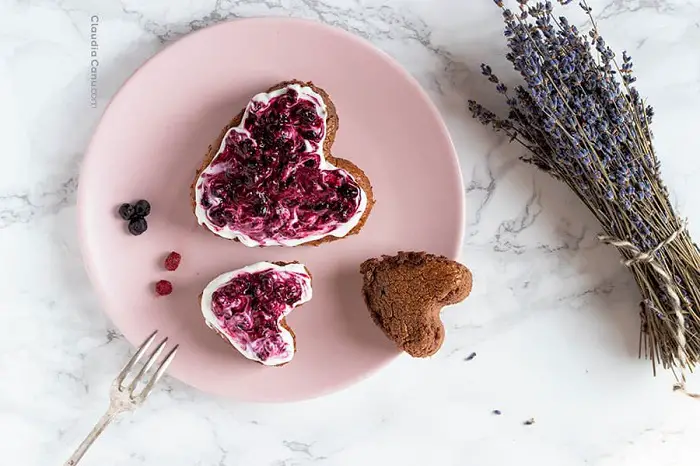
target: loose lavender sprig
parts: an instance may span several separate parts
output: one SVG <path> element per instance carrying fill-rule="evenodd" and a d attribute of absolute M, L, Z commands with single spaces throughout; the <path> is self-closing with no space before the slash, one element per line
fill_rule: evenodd
<path fill-rule="evenodd" d="M 519 143 L 529 151 L 524 160 L 535 165 L 568 185 L 599 220 L 606 234 L 630 245 L 619 250 L 633 272 L 642 294 L 640 353 L 644 342 L 644 354 L 665 367 L 690 369 L 698 363 L 700 352 L 700 317 L 697 312 L 700 301 L 700 253 L 674 211 L 660 176 L 658 160 L 653 148 L 650 125 L 654 115 L 653 108 L 645 104 L 635 86 L 634 66 L 630 56 L 624 51 L 620 61 L 599 33 L 589 5 L 583 0 L 579 4 L 590 20 L 592 28 L 586 35 L 564 17 L 555 17 L 552 1 L 534 2 L 518 0 L 518 12 L 505 8 L 503 0 L 493 0 L 502 10 L 508 50 L 506 57 L 525 82 L 511 90 L 494 74 L 490 66 L 482 65 L 481 72 L 505 98 L 509 109 L 508 117 L 502 118 L 473 100 L 468 103 L 474 118 Z M 673 305 L 673 296 L 680 296 L 681 306 Z M 559 0 L 560 5 L 568 5 L 572 0 Z M 652 251 L 648 258 L 643 251 Z M 658 267 L 650 266 L 652 259 Z"/>

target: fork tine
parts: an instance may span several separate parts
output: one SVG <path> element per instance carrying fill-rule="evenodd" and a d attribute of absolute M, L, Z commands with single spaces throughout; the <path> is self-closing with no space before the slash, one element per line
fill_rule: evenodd
<path fill-rule="evenodd" d="M 172 361 L 180 345 L 176 345 L 167 355 L 156 371 L 154 375 L 140 394 L 139 397 L 142 401 L 150 394 L 154 387 L 157 382 L 161 379 L 168 367 Z"/>
<path fill-rule="evenodd" d="M 163 350 L 167 343 L 168 339 L 166 336 L 156 348 L 136 376 L 131 382 L 128 387 L 128 391 L 133 391 L 138 383 L 142 380 L 144 376 L 152 366 L 158 359 Z"/>
<path fill-rule="evenodd" d="M 125 365 L 117 377 L 116 376 L 115 383 L 122 388 L 124 380 L 136 363 L 140 360 L 144 353 L 152 343 L 157 333 L 157 329 L 144 341 L 137 351 L 132 357 Z"/>

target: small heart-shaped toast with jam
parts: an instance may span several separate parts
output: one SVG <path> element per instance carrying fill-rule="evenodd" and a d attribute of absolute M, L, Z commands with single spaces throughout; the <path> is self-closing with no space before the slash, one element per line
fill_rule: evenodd
<path fill-rule="evenodd" d="M 212 280 L 205 288 L 200 297 L 201 310 L 206 324 L 227 342 L 247 358 L 267 366 L 280 366 L 290 362 L 296 351 L 296 341 L 295 334 L 286 322 L 286 317 L 291 311 L 312 299 L 312 280 L 310 272 L 304 265 L 294 262 L 260 262 L 240 269 L 222 274 Z"/>

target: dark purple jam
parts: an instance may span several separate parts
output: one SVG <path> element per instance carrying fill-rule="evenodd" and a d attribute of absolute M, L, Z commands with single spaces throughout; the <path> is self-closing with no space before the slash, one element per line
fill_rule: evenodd
<path fill-rule="evenodd" d="M 329 234 L 350 220 L 360 207 L 361 197 L 360 187 L 349 173 L 341 169 L 320 169 L 322 146 L 326 133 L 325 116 L 319 116 L 321 102 L 312 101 L 292 88 L 287 88 L 285 92 L 266 103 L 255 100 L 251 101 L 243 124 L 245 131 L 236 127 L 229 133 L 223 150 L 201 175 L 201 205 L 211 223 L 218 229 L 227 227 L 261 244 L 275 244 Z"/>
<path fill-rule="evenodd" d="M 286 359 L 293 354 L 295 348 L 282 338 L 279 322 L 301 300 L 309 278 L 298 273 L 271 269 L 237 275 L 212 294 L 212 311 L 217 318 L 220 329 L 229 335 L 240 347 L 253 354 L 255 358 L 263 362 L 271 358 Z"/>

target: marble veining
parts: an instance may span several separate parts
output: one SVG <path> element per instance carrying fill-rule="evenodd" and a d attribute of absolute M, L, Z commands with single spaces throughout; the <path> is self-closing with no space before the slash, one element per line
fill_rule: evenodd
<path fill-rule="evenodd" d="M 427 362 L 402 358 L 363 383 L 322 399 L 281 406 L 248 405 L 212 398 L 169 378 L 143 408 L 111 428 L 84 460 L 86 465 L 210 465 L 285 466 L 378 464 L 434 465 L 689 465 L 699 458 L 700 403 L 671 392 L 672 376 L 663 372 L 653 379 L 648 361 L 638 360 L 638 291 L 612 249 L 598 244 L 596 221 L 563 186 L 518 161 L 519 150 L 471 120 L 465 104 L 469 97 L 497 106 L 498 98 L 477 70 L 486 61 L 507 81 L 515 79 L 506 66 L 499 13 L 490 0 L 103 0 L 30 0 L 0 2 L 0 274 L 0 456 L 3 464 L 40 465 L 61 464 L 106 406 L 107 386 L 131 348 L 99 311 L 99 304 L 83 269 L 76 232 L 76 192 L 80 159 L 103 109 L 125 79 L 154 53 L 188 33 L 225 20 L 255 16 L 295 16 L 327 22 L 364 37 L 402 63 L 426 89 L 444 117 L 460 156 L 467 200 L 466 235 L 461 259 L 475 271 L 475 293 L 463 304 L 443 313 L 448 335 L 442 352 Z M 592 0 L 605 39 L 617 50 L 628 49 L 635 59 L 640 90 L 656 108 L 655 142 L 674 201 L 699 237 L 699 143 L 695 135 L 700 124 L 700 3 L 696 0 Z M 94 108 L 89 97 L 93 72 L 98 90 Z"/>

